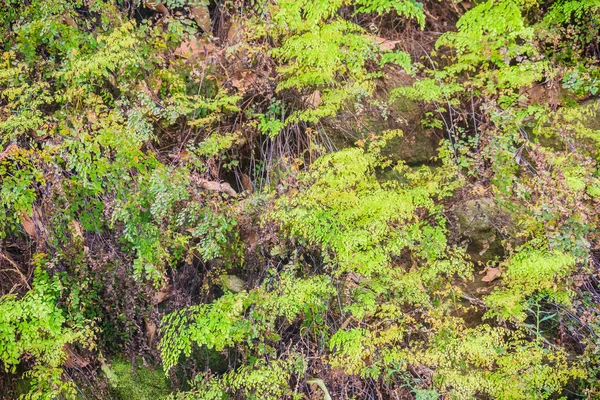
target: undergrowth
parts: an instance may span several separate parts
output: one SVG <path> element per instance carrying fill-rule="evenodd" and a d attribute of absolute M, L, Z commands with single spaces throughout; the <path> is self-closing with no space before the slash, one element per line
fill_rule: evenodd
<path fill-rule="evenodd" d="M 26 381 L 25 399 L 89 398 L 254 399 L 446 398 L 471 399 L 595 398 L 599 396 L 598 200 L 600 196 L 598 102 L 600 82 L 598 37 L 599 1 L 488 0 L 475 2 L 398 0 L 232 1 L 47 0 L 27 2 L 8 0 L 0 12 L 0 182 L 0 397 L 13 398 Z M 435 157 L 403 159 L 423 148 Z"/>

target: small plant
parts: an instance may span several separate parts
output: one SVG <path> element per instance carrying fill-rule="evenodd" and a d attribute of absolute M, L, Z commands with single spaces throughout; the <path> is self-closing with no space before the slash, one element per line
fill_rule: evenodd
<path fill-rule="evenodd" d="M 71 345 L 80 344 L 89 344 L 93 339 L 90 331 L 82 327 L 69 327 L 63 311 L 57 305 L 58 297 L 62 288 L 59 280 L 50 278 L 39 265 L 32 289 L 24 297 L 19 299 L 14 296 L 4 296 L 0 298 L 0 358 L 5 372 L 13 373 L 24 358 L 33 359 L 33 367 L 25 374 L 31 381 L 31 390 L 23 397 L 32 399 L 57 398 L 64 396 L 74 396 L 75 390 L 73 383 L 64 378 L 63 365 L 67 358 L 66 348 Z"/>

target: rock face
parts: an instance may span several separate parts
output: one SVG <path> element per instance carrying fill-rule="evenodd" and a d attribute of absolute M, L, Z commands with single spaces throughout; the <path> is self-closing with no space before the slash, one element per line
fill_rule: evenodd
<path fill-rule="evenodd" d="M 382 153 L 393 161 L 403 160 L 410 166 L 415 166 L 432 163 L 432 158 L 436 156 L 441 138 L 437 136 L 433 129 L 426 128 L 421 124 L 424 114 L 421 106 L 418 102 L 402 98 L 397 100 L 384 111 L 375 109 L 364 111 L 358 115 L 341 115 L 329 121 L 325 128 L 325 132 L 335 148 L 347 147 L 362 139 L 367 139 L 374 135 L 379 135 L 386 130 L 401 130 L 404 134 L 389 140 Z"/>
<path fill-rule="evenodd" d="M 221 281 L 222 285 L 234 293 L 238 293 L 244 290 L 246 285 L 246 282 L 240 278 L 234 275 L 221 275 Z"/>
<path fill-rule="evenodd" d="M 421 123 L 424 116 L 424 112 L 421 105 L 416 101 L 404 98 L 399 98 L 394 103 L 387 121 L 390 127 L 386 129 L 400 129 L 404 132 L 403 136 L 394 138 L 388 142 L 382 153 L 392 158 L 392 160 L 402 160 L 410 166 L 416 166 L 431 163 L 433 157 L 437 156 L 439 146 L 441 139 L 431 128 L 427 128 Z"/>
<path fill-rule="evenodd" d="M 469 240 L 469 244 L 467 250 L 473 260 L 477 262 L 485 263 L 499 257 L 504 256 L 504 250 L 501 241 L 501 235 L 494 221 L 502 220 L 503 216 L 501 209 L 489 198 L 480 198 L 482 199 L 469 200 L 460 205 L 456 206 L 453 211 L 458 220 L 460 232 L 462 236 Z"/>

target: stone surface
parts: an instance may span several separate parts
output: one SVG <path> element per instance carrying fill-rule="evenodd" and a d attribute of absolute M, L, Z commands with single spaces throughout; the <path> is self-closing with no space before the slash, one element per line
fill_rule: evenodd
<path fill-rule="evenodd" d="M 432 129 L 426 128 L 422 125 L 423 111 L 420 103 L 407 99 L 401 98 L 392 103 L 385 113 L 374 109 L 362 111 L 358 116 L 353 113 L 344 113 L 324 124 L 324 133 L 335 149 L 351 146 L 357 141 L 379 135 L 386 130 L 403 130 L 403 135 L 389 140 L 381 153 L 394 161 L 402 160 L 412 167 L 425 164 L 432 164 L 432 158 L 436 156 L 439 143 L 441 139 Z"/>
<path fill-rule="evenodd" d="M 501 236 L 495 223 L 493 222 L 504 218 L 502 210 L 494 203 L 493 199 L 487 198 L 482 198 L 467 201 L 455 207 L 453 211 L 458 220 L 460 232 L 462 236 L 469 240 L 469 244 L 467 250 L 473 261 L 485 263 L 499 257 L 504 256 L 504 250 L 501 241 Z"/>
<path fill-rule="evenodd" d="M 238 293 L 244 290 L 246 285 L 246 282 L 240 278 L 234 275 L 221 275 L 221 281 L 222 285 L 234 293 Z"/>

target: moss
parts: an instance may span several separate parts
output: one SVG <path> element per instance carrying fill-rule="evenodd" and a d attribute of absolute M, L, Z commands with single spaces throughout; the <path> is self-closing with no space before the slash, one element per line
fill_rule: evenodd
<path fill-rule="evenodd" d="M 12 398 L 16 399 L 27 394 L 31 389 L 31 379 L 23 376 L 18 377 L 20 378 L 13 380 L 11 387 L 7 388 L 7 393 L 0 393 L 8 399 Z M 0 396 L 0 400 L 4 397 Z"/>
<path fill-rule="evenodd" d="M 117 399 L 128 400 L 132 399 L 139 400 L 154 400 L 163 399 L 167 397 L 171 391 L 169 381 L 167 377 L 161 368 L 148 367 L 142 365 L 141 359 L 137 359 L 134 366 L 129 362 L 118 359 L 113 361 L 110 365 L 106 365 L 103 369 L 111 385 L 113 394 Z"/>

